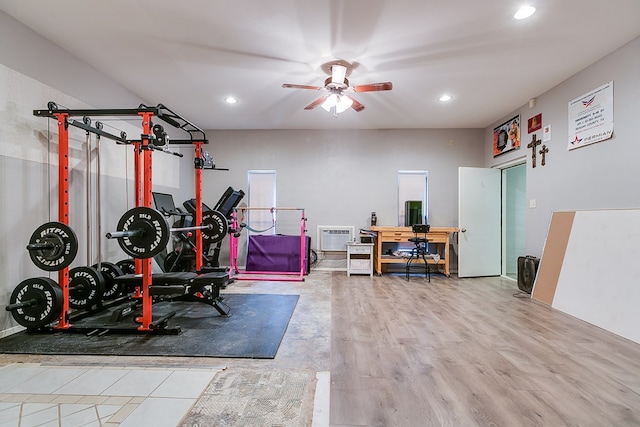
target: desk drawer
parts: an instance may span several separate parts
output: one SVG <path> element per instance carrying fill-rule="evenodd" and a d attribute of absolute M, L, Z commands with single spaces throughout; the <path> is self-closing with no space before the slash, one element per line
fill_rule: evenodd
<path fill-rule="evenodd" d="M 385 232 L 381 233 L 380 240 L 383 242 L 407 242 L 409 238 L 413 238 L 416 236 L 410 232 L 395 233 Z M 430 233 L 426 235 L 426 237 L 430 243 L 445 243 L 449 236 L 445 233 Z M 424 234 L 419 234 L 418 237 L 424 237 Z"/>
<path fill-rule="evenodd" d="M 398 232 L 400 233 L 382 233 L 381 240 L 384 241 L 391 242 L 395 241 L 400 242 L 405 242 L 409 240 L 407 239 L 414 237 L 414 233 L 404 233 Z"/>
<path fill-rule="evenodd" d="M 349 249 L 349 253 L 352 254 L 371 254 L 373 250 L 373 246 L 351 246 Z"/>

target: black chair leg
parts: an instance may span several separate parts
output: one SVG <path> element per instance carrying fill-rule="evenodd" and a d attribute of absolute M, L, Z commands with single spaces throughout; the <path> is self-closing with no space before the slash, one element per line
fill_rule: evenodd
<path fill-rule="evenodd" d="M 430 267 L 425 256 L 425 253 L 422 253 L 422 258 L 425 265 L 425 277 L 429 278 L 428 279 L 429 284 L 430 282 Z"/>
<path fill-rule="evenodd" d="M 420 256 L 423 261 L 425 268 L 425 276 L 430 284 L 430 267 L 427 261 L 426 257 L 426 253 L 422 251 L 416 252 L 418 251 L 414 250 L 406 264 L 405 268 L 406 280 L 409 281 L 410 275 L 411 264 L 414 259 L 419 259 Z"/>

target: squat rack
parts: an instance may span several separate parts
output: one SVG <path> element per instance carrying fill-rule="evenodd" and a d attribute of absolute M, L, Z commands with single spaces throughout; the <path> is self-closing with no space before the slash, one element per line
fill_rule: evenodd
<path fill-rule="evenodd" d="M 230 229 L 238 232 L 231 232 L 229 236 L 230 248 L 230 268 L 233 279 L 240 280 L 250 280 L 267 281 L 271 280 L 286 281 L 304 281 L 304 276 L 306 269 L 306 220 L 304 208 L 279 207 L 264 208 L 266 207 L 235 207 L 232 213 Z M 241 271 L 238 266 L 238 242 L 239 232 L 242 227 L 238 221 L 237 215 L 238 211 L 269 211 L 275 214 L 278 210 L 285 211 L 301 211 L 300 228 L 300 263 L 298 271 L 293 272 L 263 271 Z"/>
<path fill-rule="evenodd" d="M 34 116 L 51 118 L 57 120 L 58 130 L 58 183 L 59 187 L 58 208 L 58 221 L 69 226 L 69 126 L 73 126 L 94 134 L 113 140 L 118 144 L 134 145 L 134 197 L 135 207 L 152 207 L 152 151 L 156 150 L 183 157 L 181 153 L 173 152 L 161 147 L 167 144 L 193 144 L 195 148 L 195 189 L 196 211 L 194 220 L 196 224 L 202 223 L 202 178 L 201 173 L 206 164 L 206 156 L 202 149 L 202 144 L 209 144 L 204 131 L 163 105 L 147 106 L 143 104 L 134 109 L 63 109 L 53 102 L 48 102 L 46 110 L 33 110 Z M 142 289 L 137 289 L 134 296 L 142 299 L 142 311 L 140 331 L 152 331 L 152 300 L 149 290 L 152 283 L 152 259 L 135 259 L 136 274 L 142 274 Z M 106 132 L 98 121 L 94 127 L 86 118 L 91 116 L 105 116 L 116 117 L 139 116 L 142 122 L 142 133 L 139 140 L 128 139 L 124 130 L 117 135 Z M 58 271 L 58 282 L 63 294 L 63 306 L 56 329 L 65 330 L 71 327 L 69 320 L 69 266 Z M 174 127 L 183 130 L 189 135 L 189 139 L 169 139 L 162 126 L 151 124 L 154 116 Z M 196 232 L 196 253 L 202 253 L 202 237 L 199 228 Z M 202 268 L 202 257 L 196 256 L 196 268 L 199 272 Z M 83 117 L 82 122 L 71 118 L 73 117 Z"/>

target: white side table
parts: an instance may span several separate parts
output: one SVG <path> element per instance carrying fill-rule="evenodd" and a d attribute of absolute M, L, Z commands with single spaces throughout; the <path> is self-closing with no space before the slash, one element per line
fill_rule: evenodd
<path fill-rule="evenodd" d="M 347 276 L 354 274 L 365 274 L 373 277 L 373 243 L 347 243 Z"/>

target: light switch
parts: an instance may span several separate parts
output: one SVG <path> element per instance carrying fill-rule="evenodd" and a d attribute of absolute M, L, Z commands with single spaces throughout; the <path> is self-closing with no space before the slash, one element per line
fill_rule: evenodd
<path fill-rule="evenodd" d="M 532 208 L 536 208 L 536 199 L 530 199 L 529 203 L 529 207 Z"/>

